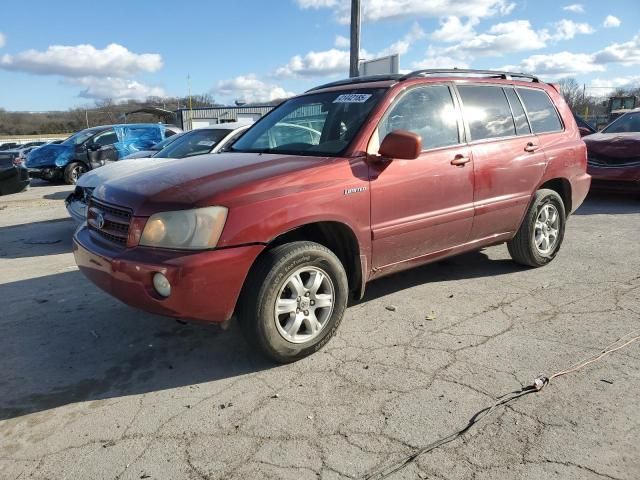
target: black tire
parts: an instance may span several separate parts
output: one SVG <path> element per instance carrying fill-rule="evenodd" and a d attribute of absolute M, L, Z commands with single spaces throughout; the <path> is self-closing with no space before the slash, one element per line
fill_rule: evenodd
<path fill-rule="evenodd" d="M 540 189 L 536 194 L 515 237 L 507 243 L 509 253 L 514 261 L 521 264 L 534 267 L 544 266 L 553 260 L 560 249 L 564 236 L 566 220 L 566 214 L 564 204 L 558 193 L 552 190 L 546 189 Z M 534 239 L 534 235 L 536 222 L 541 212 L 547 205 L 553 206 L 557 212 L 559 223 L 557 229 L 557 236 L 555 242 L 548 252 L 543 252 L 538 248 Z"/>
<path fill-rule="evenodd" d="M 77 181 L 83 174 L 87 172 L 87 167 L 81 162 L 72 162 L 65 168 L 64 173 L 64 180 L 66 184 L 71 185 L 75 185 Z"/>
<path fill-rule="evenodd" d="M 289 363 L 305 357 L 321 349 L 335 333 L 343 317 L 346 307 L 349 293 L 347 276 L 343 265 L 333 252 L 319 244 L 307 241 L 297 241 L 272 248 L 264 253 L 258 260 L 248 275 L 238 306 L 238 318 L 244 335 L 248 342 L 274 361 L 281 363 Z M 333 308 L 315 337 L 303 343 L 294 343 L 286 339 L 280 332 L 275 323 L 279 321 L 275 313 L 276 304 L 287 281 L 295 272 L 304 267 L 318 268 L 329 277 L 333 291 Z"/>

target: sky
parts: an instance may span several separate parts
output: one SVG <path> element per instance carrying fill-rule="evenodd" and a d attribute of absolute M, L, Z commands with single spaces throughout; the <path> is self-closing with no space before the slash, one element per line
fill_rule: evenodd
<path fill-rule="evenodd" d="M 161 0 L 114 0 L 100 4 L 83 1 L 22 0 L 4 3 L 0 19 L 0 109 L 26 111 L 63 110 L 107 98 L 115 100 L 152 96 L 187 96 L 190 81 L 192 93 L 210 93 L 217 102 L 230 103 L 236 100 L 259 102 L 299 93 L 318 84 L 349 76 L 349 0 L 193 0 L 184 3 Z M 640 86 L 640 0 L 581 1 L 543 0 L 363 0 L 361 54 L 364 59 L 399 52 L 402 71 L 424 68 L 458 68 L 504 69 L 534 73 L 549 81 L 573 76 L 592 95 L 605 95 L 613 87 Z"/>

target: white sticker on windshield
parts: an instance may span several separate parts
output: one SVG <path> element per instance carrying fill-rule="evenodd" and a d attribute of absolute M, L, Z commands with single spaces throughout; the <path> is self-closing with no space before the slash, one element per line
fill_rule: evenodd
<path fill-rule="evenodd" d="M 206 140 L 202 140 L 197 143 L 200 146 L 205 146 L 212 147 L 215 143 L 215 141 Z"/>
<path fill-rule="evenodd" d="M 332 103 L 365 103 L 373 94 L 342 94 L 337 97 Z"/>

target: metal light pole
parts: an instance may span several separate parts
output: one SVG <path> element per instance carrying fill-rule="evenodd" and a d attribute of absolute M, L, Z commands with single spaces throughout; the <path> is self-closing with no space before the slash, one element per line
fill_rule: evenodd
<path fill-rule="evenodd" d="M 351 78 L 359 76 L 359 62 L 360 40 L 360 33 L 361 29 L 360 22 L 360 0 L 351 0 L 351 16 L 350 39 L 350 76 Z"/>

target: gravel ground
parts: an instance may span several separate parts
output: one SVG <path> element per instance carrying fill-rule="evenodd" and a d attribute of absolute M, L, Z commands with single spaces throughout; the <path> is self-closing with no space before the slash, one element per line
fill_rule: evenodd
<path fill-rule="evenodd" d="M 235 324 L 226 331 L 211 326 L 179 324 L 175 321 L 133 310 L 99 291 L 77 271 L 70 250 L 74 223 L 67 218 L 63 200 L 71 187 L 37 184 L 27 192 L 0 198 L 0 478 L 183 479 L 317 479 L 359 478 L 465 426 L 474 414 L 494 402 L 497 396 L 526 386 L 538 375 L 552 373 L 596 352 L 621 336 L 640 328 L 640 201 L 620 196 L 592 196 L 569 222 L 563 250 L 550 266 L 534 270 L 513 265 L 504 246 L 494 247 L 376 281 L 369 286 L 365 300 L 350 307 L 336 337 L 320 352 L 293 365 L 275 366 L 249 350 Z M 498 410 L 463 437 L 418 458 L 388 478 L 475 479 L 640 479 L 640 341 L 576 373 L 559 378 L 542 390 Z"/>

